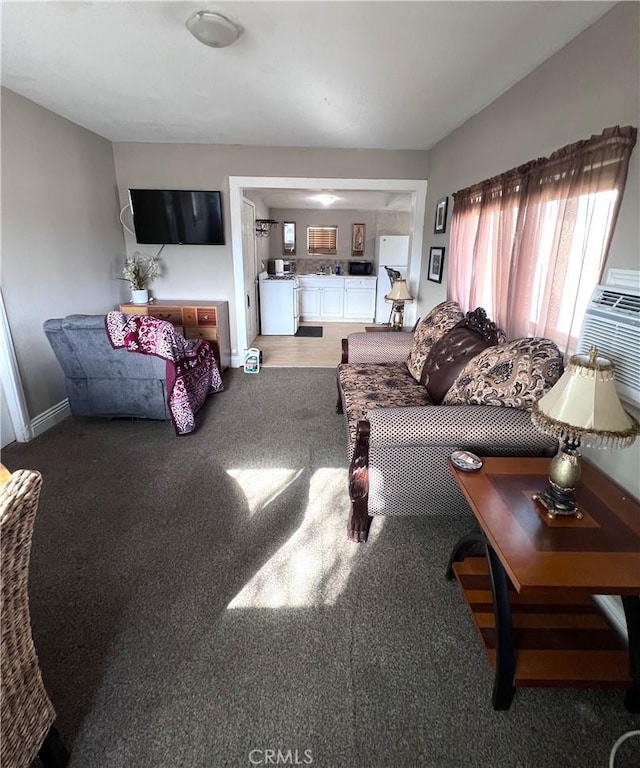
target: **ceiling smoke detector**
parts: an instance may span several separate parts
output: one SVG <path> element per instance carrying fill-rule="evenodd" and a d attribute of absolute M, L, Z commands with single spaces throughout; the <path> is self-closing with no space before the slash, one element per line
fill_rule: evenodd
<path fill-rule="evenodd" d="M 207 11 L 199 11 L 189 18 L 186 23 L 186 27 L 194 37 L 205 45 L 216 48 L 221 48 L 229 46 L 237 40 L 240 35 L 241 30 L 232 22 L 221 14 Z"/>

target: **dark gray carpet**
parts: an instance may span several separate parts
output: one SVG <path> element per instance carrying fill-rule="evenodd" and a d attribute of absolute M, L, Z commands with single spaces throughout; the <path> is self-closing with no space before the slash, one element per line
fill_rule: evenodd
<path fill-rule="evenodd" d="M 320 338 L 323 336 L 323 328 L 320 326 L 300 326 L 296 332 L 295 336 L 299 337 L 303 337 Z"/>
<path fill-rule="evenodd" d="M 490 705 L 492 676 L 458 588 L 442 576 L 452 544 L 469 528 L 470 518 L 374 520 L 370 543 L 359 546 L 346 541 L 347 499 L 343 417 L 335 415 L 335 371 L 315 369 L 263 369 L 258 376 L 231 371 L 225 392 L 211 397 L 198 416 L 199 432 L 177 439 L 168 423 L 69 419 L 27 445 L 13 444 L 2 455 L 10 469 L 31 468 L 42 470 L 44 483 L 34 539 L 31 579 L 34 634 L 47 687 L 57 709 L 60 732 L 73 750 L 71 768 L 207 768 L 277 764 L 301 764 L 309 755 L 320 768 L 558 768 L 607 766 L 611 746 L 624 732 L 640 727 L 640 719 L 625 712 L 619 690 L 521 689 L 508 712 L 494 712 Z M 637 738 L 621 747 L 615 768 L 638 764 Z M 265 762 L 265 750 L 281 750 L 287 762 Z"/>

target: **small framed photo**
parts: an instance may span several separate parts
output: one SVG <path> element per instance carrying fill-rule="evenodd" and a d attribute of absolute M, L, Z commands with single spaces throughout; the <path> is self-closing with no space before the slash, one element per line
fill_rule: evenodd
<path fill-rule="evenodd" d="M 352 226 L 352 256 L 363 256 L 365 249 L 365 223 L 354 223 Z"/>
<path fill-rule="evenodd" d="M 446 229 L 448 198 L 447 196 L 439 201 L 436 205 L 434 228 L 434 234 L 440 234 L 445 233 Z"/>
<path fill-rule="evenodd" d="M 430 250 L 428 273 L 427 277 L 429 281 L 440 283 L 442 282 L 443 268 L 445 249 L 444 247 L 431 247 Z"/>

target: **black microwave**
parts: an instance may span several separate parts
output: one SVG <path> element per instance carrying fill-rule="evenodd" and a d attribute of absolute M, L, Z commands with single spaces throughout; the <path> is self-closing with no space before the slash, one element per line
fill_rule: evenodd
<path fill-rule="evenodd" d="M 352 276 L 368 276 L 373 274 L 373 263 L 370 261 L 349 261 L 348 266 L 348 274 Z"/>

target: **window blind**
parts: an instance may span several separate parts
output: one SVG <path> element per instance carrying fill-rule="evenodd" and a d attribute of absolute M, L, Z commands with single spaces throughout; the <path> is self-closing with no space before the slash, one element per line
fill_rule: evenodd
<path fill-rule="evenodd" d="M 314 254 L 335 255 L 337 252 L 337 226 L 317 227 L 309 226 L 307 229 L 307 250 L 310 255 Z"/>

